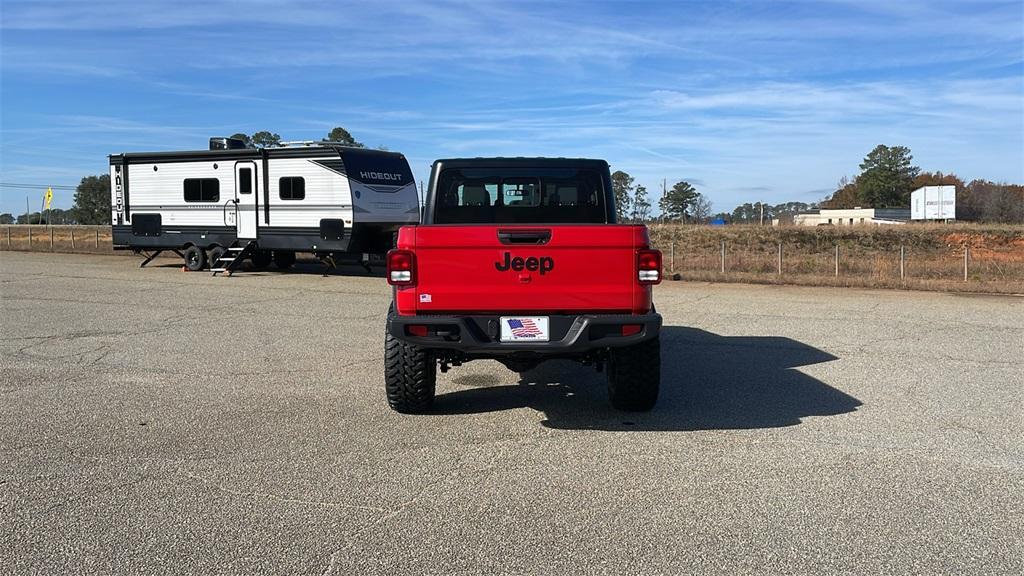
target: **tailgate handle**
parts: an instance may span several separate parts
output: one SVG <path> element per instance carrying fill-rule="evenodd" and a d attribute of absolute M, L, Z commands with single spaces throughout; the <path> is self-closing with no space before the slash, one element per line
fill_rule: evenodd
<path fill-rule="evenodd" d="M 499 241 L 503 244 L 530 244 L 537 245 L 546 244 L 551 238 L 551 230 L 498 230 L 497 234 Z"/>

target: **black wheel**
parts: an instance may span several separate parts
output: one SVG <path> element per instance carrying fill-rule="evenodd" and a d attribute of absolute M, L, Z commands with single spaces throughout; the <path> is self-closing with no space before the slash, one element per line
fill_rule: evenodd
<path fill-rule="evenodd" d="M 279 269 L 288 269 L 296 262 L 296 255 L 294 252 L 282 251 L 274 251 L 272 257 L 275 264 Z"/>
<path fill-rule="evenodd" d="M 653 408 L 657 401 L 660 384 L 660 339 L 656 337 L 650 340 L 631 346 L 611 349 L 608 367 L 608 389 L 610 402 L 614 408 L 627 411 L 647 411 Z"/>
<path fill-rule="evenodd" d="M 252 266 L 256 269 L 264 269 L 272 262 L 272 256 L 269 250 L 256 250 L 251 257 Z"/>
<path fill-rule="evenodd" d="M 211 268 L 215 266 L 220 258 L 226 253 L 226 249 L 220 246 L 213 246 L 209 251 L 209 264 Z"/>
<path fill-rule="evenodd" d="M 202 248 L 193 245 L 188 247 L 183 254 L 184 258 L 185 266 L 189 271 L 200 271 L 204 269 L 206 265 L 206 255 Z"/>
<path fill-rule="evenodd" d="M 388 332 L 385 339 L 385 385 L 388 404 L 394 410 L 401 413 L 414 414 L 426 412 L 432 406 L 435 395 L 436 375 L 437 367 L 435 357 L 430 351 L 394 338 Z"/>

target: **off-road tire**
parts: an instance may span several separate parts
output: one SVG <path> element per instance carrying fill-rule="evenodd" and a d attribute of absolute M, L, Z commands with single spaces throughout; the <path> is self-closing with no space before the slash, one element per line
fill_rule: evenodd
<path fill-rule="evenodd" d="M 608 364 L 608 392 L 611 405 L 617 410 L 642 412 L 651 410 L 657 402 L 660 384 L 660 338 L 655 338 L 630 346 L 612 349 Z"/>
<path fill-rule="evenodd" d="M 284 251 L 280 251 L 274 250 L 272 258 L 277 268 L 284 270 L 288 269 L 296 262 L 296 255 L 294 252 Z"/>
<path fill-rule="evenodd" d="M 194 245 L 187 247 L 183 254 L 184 264 L 187 270 L 195 272 L 203 270 L 206 266 L 207 262 L 206 254 L 202 248 Z"/>
<path fill-rule="evenodd" d="M 432 406 L 435 394 L 437 364 L 434 356 L 430 351 L 395 338 L 388 332 L 385 339 L 385 385 L 388 404 L 394 410 L 401 413 L 412 414 L 425 413 Z"/>

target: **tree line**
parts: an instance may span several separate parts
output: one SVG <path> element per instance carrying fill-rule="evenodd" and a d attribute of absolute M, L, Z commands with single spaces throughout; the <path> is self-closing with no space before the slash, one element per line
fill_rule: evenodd
<path fill-rule="evenodd" d="M 786 218 L 801 212 L 821 208 L 833 209 L 850 208 L 909 208 L 911 192 L 923 186 L 951 185 L 956 187 L 957 220 L 999 223 L 1024 223 L 1024 186 L 976 179 L 966 184 L 958 175 L 923 171 L 915 164 L 909 147 L 878 145 L 867 154 L 859 166 L 861 172 L 853 178 L 842 177 L 834 193 L 818 203 L 786 202 L 775 205 L 759 202 L 741 204 L 731 211 L 712 214 L 710 200 L 685 180 L 664 191 L 658 205 L 663 220 L 697 223 L 705 223 L 712 220 L 737 223 L 768 223 L 777 218 Z M 645 221 L 651 219 L 651 206 L 645 186 L 634 184 L 634 178 L 624 171 L 616 171 L 611 178 L 617 204 L 618 220 Z"/>
<path fill-rule="evenodd" d="M 836 191 L 821 204 L 825 208 L 863 208 L 909 207 L 911 192 L 924 186 L 950 185 L 955 187 L 956 211 L 957 219 L 998 223 L 1024 223 L 1024 186 L 976 179 L 968 183 L 953 173 L 945 174 L 940 171 L 926 172 L 913 164 L 913 157 L 908 147 L 878 145 L 868 154 L 860 165 L 861 172 L 855 178 L 844 177 L 839 181 Z"/>
<path fill-rule="evenodd" d="M 976 179 L 966 183 L 956 175 L 939 172 L 925 172 L 913 164 L 913 157 L 908 147 L 877 145 L 864 159 L 860 166 L 861 172 L 854 178 L 842 177 L 834 193 L 820 203 L 787 202 L 773 205 L 758 202 L 739 205 L 731 211 L 712 214 L 711 200 L 687 181 L 676 182 L 671 188 L 664 187 L 656 203 L 663 221 L 705 223 L 714 220 L 738 223 L 764 223 L 815 208 L 862 208 L 910 207 L 910 192 L 923 186 L 942 185 L 956 186 L 957 219 L 1000 223 L 1024 223 L 1024 186 Z M 84 177 L 76 190 L 73 209 L 67 210 L 55 209 L 43 214 L 37 212 L 27 215 L 0 214 L 0 224 L 51 223 L 103 224 L 109 222 L 110 200 L 110 175 Z M 611 175 L 618 221 L 644 222 L 653 219 L 651 195 L 645 186 L 636 183 L 634 177 L 621 169 Z M 268 131 L 259 131 L 252 134 L 236 133 L 231 136 L 254 148 L 274 147 L 281 143 L 281 135 Z M 354 147 L 366 147 L 342 127 L 334 127 L 324 140 Z"/>
<path fill-rule="evenodd" d="M 93 175 L 84 177 L 76 188 L 73 207 L 68 210 L 53 208 L 43 211 L 37 211 L 15 216 L 9 213 L 0 214 L 0 224 L 106 224 L 110 222 L 110 178 L 108 173 L 98 176 Z"/>
<path fill-rule="evenodd" d="M 670 188 L 665 187 L 657 204 L 663 220 L 701 222 L 707 220 L 711 210 L 711 202 L 706 196 L 699 192 L 687 181 L 679 181 Z M 634 177 L 621 170 L 611 174 L 612 186 L 615 199 L 617 221 L 645 222 L 652 217 L 651 211 L 652 207 L 646 187 L 635 183 Z"/>
<path fill-rule="evenodd" d="M 282 139 L 279 134 L 269 131 L 259 131 L 249 135 L 242 133 L 235 133 L 229 137 L 244 142 L 247 147 L 252 148 L 264 148 L 277 146 L 281 144 Z M 365 145 L 354 138 L 349 131 L 342 127 L 334 127 L 327 135 L 324 139 L 324 141 L 339 143 L 347 146 L 365 148 Z"/>
<path fill-rule="evenodd" d="M 41 213 L 38 211 L 32 212 L 28 215 L 22 214 L 15 216 L 10 213 L 6 213 L 0 214 L 0 225 L 15 224 L 25 224 L 29 223 L 34 224 L 74 224 L 79 223 L 77 213 L 73 210 L 67 210 L 55 208 Z"/>
<path fill-rule="evenodd" d="M 758 202 L 755 203 L 745 203 L 737 207 L 731 212 L 720 212 L 714 215 L 714 220 L 721 220 L 725 222 L 757 224 L 771 224 L 772 220 L 778 218 L 785 219 L 799 213 L 819 208 L 819 203 L 787 202 L 774 205 Z"/>
<path fill-rule="evenodd" d="M 652 207 L 646 187 L 635 183 L 635 179 L 622 170 L 614 172 L 611 176 L 617 211 L 617 221 L 645 222 L 655 219 L 668 222 L 703 223 L 714 221 L 742 223 L 771 223 L 772 219 L 791 215 L 819 207 L 818 203 L 788 202 L 772 205 L 761 203 L 746 203 L 736 207 L 733 211 L 712 213 L 712 203 L 706 195 L 697 191 L 693 185 L 686 181 L 677 182 L 670 188 L 665 188 L 657 204 L 661 214 L 655 218 L 650 211 Z"/>

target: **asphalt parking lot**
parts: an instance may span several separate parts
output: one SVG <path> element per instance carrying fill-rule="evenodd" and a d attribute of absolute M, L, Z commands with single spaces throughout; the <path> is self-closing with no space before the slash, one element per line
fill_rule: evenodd
<path fill-rule="evenodd" d="M 389 291 L 381 278 L 351 270 L 325 278 L 315 273 L 252 273 L 226 278 L 183 272 L 172 262 L 140 270 L 130 258 L 0 252 L 0 565 L 5 573 L 92 574 L 649 574 L 894 573 L 1019 574 L 1024 572 L 1024 298 L 862 290 L 670 283 L 657 288 L 656 300 L 664 318 L 662 399 L 652 414 L 620 414 L 607 407 L 602 373 L 555 362 L 520 376 L 493 362 L 472 363 L 440 376 L 436 414 L 406 417 L 389 411 L 383 396 L 382 340 Z"/>

